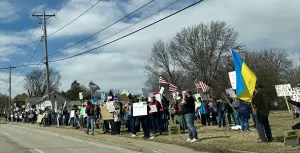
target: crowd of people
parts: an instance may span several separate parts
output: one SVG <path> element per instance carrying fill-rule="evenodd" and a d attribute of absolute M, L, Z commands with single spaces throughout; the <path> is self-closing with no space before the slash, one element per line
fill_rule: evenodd
<path fill-rule="evenodd" d="M 42 126 L 71 126 L 75 128 L 85 129 L 86 134 L 94 135 L 96 129 L 101 129 L 102 133 L 107 133 L 114 135 L 121 136 L 121 127 L 131 133 L 132 137 L 136 137 L 142 126 L 143 135 L 145 139 L 153 139 L 158 135 L 168 132 L 168 123 L 179 124 L 181 133 L 188 131 L 189 135 L 188 139 L 185 141 L 194 142 L 198 141 L 198 134 L 195 125 L 195 121 L 199 121 L 204 126 L 218 126 L 219 128 L 233 126 L 240 126 L 241 131 L 249 131 L 249 119 L 252 117 L 254 124 L 253 126 L 256 127 L 260 138 L 262 142 L 272 142 L 272 136 L 268 118 L 270 106 L 263 93 L 258 91 L 261 89 L 257 88 L 252 104 L 233 98 L 221 98 L 203 99 L 200 97 L 195 99 L 190 90 L 183 95 L 179 95 L 180 99 L 170 103 L 168 99 L 163 95 L 161 101 L 156 100 L 155 96 L 148 99 L 147 97 L 133 98 L 133 96 L 129 95 L 130 102 L 123 103 L 119 101 L 117 96 L 112 97 L 112 99 L 108 99 L 104 102 L 95 104 L 89 101 L 79 106 L 74 105 L 68 108 L 63 106 L 56 111 L 48 107 L 43 110 L 38 110 L 32 109 L 26 112 L 11 114 L 7 114 L 6 119 L 11 122 L 38 123 Z M 115 110 L 112 113 L 113 119 L 107 120 L 103 120 L 101 112 L 100 106 L 105 106 L 106 102 L 110 102 L 113 101 Z M 133 103 L 137 102 L 147 102 L 148 115 L 140 116 L 133 116 Z M 152 111 L 149 107 L 155 107 L 157 111 Z M 256 112 L 254 114 L 252 106 L 255 108 Z"/>

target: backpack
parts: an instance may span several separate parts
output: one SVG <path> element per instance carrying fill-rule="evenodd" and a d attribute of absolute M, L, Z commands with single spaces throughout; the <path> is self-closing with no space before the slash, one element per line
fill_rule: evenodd
<path fill-rule="evenodd" d="M 245 117 L 250 117 L 249 106 L 247 103 L 243 102 L 242 102 L 239 107 L 239 110 L 238 111 L 240 116 Z"/>

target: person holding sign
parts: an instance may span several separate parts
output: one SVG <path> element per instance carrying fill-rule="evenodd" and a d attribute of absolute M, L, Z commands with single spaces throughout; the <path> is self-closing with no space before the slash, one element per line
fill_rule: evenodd
<path fill-rule="evenodd" d="M 194 105 L 195 100 L 192 95 L 192 92 L 190 91 L 186 92 L 183 92 L 183 102 L 182 100 L 181 104 L 183 107 L 183 113 L 185 120 L 186 121 L 189 133 L 189 138 L 185 141 L 190 142 L 197 142 L 198 140 L 198 135 L 194 124 L 195 116 L 195 103 Z"/>
<path fill-rule="evenodd" d="M 162 134 L 161 125 L 161 113 L 158 111 L 162 108 L 160 103 L 156 100 L 155 96 L 153 96 L 149 104 L 150 110 L 149 114 L 150 114 L 151 119 L 152 123 L 152 130 L 153 134 L 156 134 L 158 131 L 161 135 Z"/>

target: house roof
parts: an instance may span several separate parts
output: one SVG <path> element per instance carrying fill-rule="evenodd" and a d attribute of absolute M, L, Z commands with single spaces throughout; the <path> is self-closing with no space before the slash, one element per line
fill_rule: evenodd
<path fill-rule="evenodd" d="M 28 97 L 27 94 L 23 93 L 24 94 L 19 95 L 17 99 L 13 101 L 26 101 L 27 97 Z"/>
<path fill-rule="evenodd" d="M 64 98 L 68 101 L 72 101 L 71 100 L 61 95 L 54 91 L 55 92 L 51 92 L 50 95 L 54 95 L 52 94 L 58 95 Z M 42 102 L 43 101 L 47 98 L 48 98 L 48 95 L 47 94 L 42 97 L 41 98 L 38 102 Z"/>
<path fill-rule="evenodd" d="M 38 103 L 38 101 L 42 98 L 40 97 L 27 97 L 26 102 L 30 104 L 30 105 L 34 105 Z"/>
<path fill-rule="evenodd" d="M 81 101 L 72 101 L 68 104 L 72 106 L 73 105 L 77 105 L 78 106 L 82 104 Z"/>

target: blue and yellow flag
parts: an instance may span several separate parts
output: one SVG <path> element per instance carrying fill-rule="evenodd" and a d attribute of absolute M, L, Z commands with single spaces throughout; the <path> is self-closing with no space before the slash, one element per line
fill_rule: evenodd
<path fill-rule="evenodd" d="M 236 97 L 240 99 L 248 102 L 252 102 L 252 99 L 256 84 L 257 77 L 256 76 L 249 68 L 243 60 L 235 51 L 236 50 L 231 49 L 235 69 L 236 73 Z"/>

